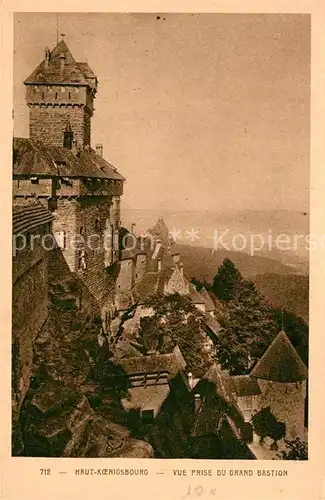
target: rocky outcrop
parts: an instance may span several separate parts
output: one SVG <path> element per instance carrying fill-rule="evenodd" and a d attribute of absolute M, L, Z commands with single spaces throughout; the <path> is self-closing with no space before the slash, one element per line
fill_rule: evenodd
<path fill-rule="evenodd" d="M 127 391 L 126 382 L 127 378 L 109 360 L 110 355 L 106 339 L 101 330 L 101 321 L 97 316 L 84 314 L 76 309 L 76 301 L 78 285 L 75 280 L 66 280 L 61 285 L 57 283 L 51 287 L 51 298 L 52 306 L 48 319 L 34 345 L 34 355 L 33 376 L 29 392 L 20 413 L 19 424 L 13 434 L 15 455 L 32 456 L 65 457 L 126 457 L 149 458 L 153 456 L 152 448 L 148 443 L 132 438 L 126 426 L 126 415 L 120 403 L 121 395 Z"/>

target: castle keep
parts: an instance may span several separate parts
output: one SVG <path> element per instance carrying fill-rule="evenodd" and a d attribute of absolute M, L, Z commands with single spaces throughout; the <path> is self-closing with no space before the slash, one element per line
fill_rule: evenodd
<path fill-rule="evenodd" d="M 40 64 L 25 81 L 27 104 L 29 108 L 29 139 L 15 138 L 13 155 L 14 167 L 13 193 L 16 204 L 25 199 L 36 199 L 53 213 L 53 232 L 58 246 L 70 271 L 76 274 L 84 284 L 92 299 L 99 309 L 105 324 L 114 313 L 114 295 L 115 283 L 109 271 L 119 258 L 118 236 L 120 225 L 120 197 L 123 191 L 123 178 L 116 169 L 103 158 L 103 149 L 101 145 L 96 145 L 96 151 L 91 148 L 91 124 L 97 87 L 97 79 L 87 63 L 80 63 L 75 61 L 64 40 L 61 40 L 52 52 L 46 47 L 44 60 Z"/>

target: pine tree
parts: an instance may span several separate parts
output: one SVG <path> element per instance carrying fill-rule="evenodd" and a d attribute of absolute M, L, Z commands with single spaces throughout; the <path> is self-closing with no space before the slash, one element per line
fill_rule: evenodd
<path fill-rule="evenodd" d="M 230 259 L 226 258 L 223 262 L 213 280 L 212 290 L 219 299 L 223 301 L 227 302 L 234 299 L 236 295 L 238 285 L 241 281 L 242 277 L 240 273 Z"/>
<path fill-rule="evenodd" d="M 277 329 L 274 321 L 272 317 L 272 312 L 252 282 L 247 280 L 241 280 L 237 285 L 236 297 L 233 300 L 228 302 L 228 316 L 224 322 L 223 328 L 218 336 L 217 345 L 217 356 L 222 368 L 230 371 L 231 374 L 242 374 L 249 373 L 252 367 L 255 363 L 262 355 L 277 334 Z"/>

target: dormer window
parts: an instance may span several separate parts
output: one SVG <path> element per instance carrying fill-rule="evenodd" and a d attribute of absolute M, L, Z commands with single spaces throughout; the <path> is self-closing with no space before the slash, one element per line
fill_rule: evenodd
<path fill-rule="evenodd" d="M 39 92 L 39 86 L 35 85 L 34 88 L 35 91 L 38 92 Z"/>
<path fill-rule="evenodd" d="M 48 86 L 47 89 L 48 92 L 52 92 L 52 87 L 50 86 Z"/>
<path fill-rule="evenodd" d="M 65 87 L 61 87 L 61 92 L 64 93 L 65 93 Z"/>

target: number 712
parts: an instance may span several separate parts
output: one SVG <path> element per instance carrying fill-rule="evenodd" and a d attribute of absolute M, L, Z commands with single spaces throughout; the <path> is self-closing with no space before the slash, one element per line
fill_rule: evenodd
<path fill-rule="evenodd" d="M 51 473 L 51 469 L 45 469 L 41 468 L 40 470 L 40 474 L 43 475 L 50 475 Z"/>

